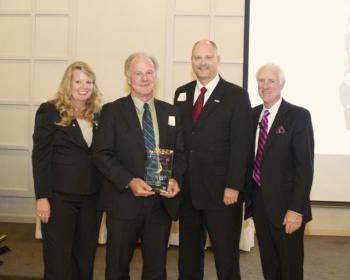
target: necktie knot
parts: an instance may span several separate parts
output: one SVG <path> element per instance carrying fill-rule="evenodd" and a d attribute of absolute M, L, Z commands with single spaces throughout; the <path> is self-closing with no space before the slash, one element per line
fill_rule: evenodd
<path fill-rule="evenodd" d="M 144 107 L 143 105 L 145 112 L 146 110 L 149 111 L 149 104 L 148 103 L 144 103 Z"/>
<path fill-rule="evenodd" d="M 207 88 L 206 87 L 202 87 L 200 90 L 200 94 L 203 95 L 207 92 Z"/>
<path fill-rule="evenodd" d="M 270 114 L 269 110 L 265 110 L 263 113 L 263 115 L 259 124 L 259 127 L 262 128 L 267 128 L 268 122 L 268 117 Z"/>
<path fill-rule="evenodd" d="M 263 118 L 267 118 L 270 114 L 269 110 L 265 110 L 263 114 Z M 148 104 L 147 103 L 147 105 L 148 105 Z"/>

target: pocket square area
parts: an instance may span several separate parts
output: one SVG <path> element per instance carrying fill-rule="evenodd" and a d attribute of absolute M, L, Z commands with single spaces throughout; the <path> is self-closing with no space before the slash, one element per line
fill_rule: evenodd
<path fill-rule="evenodd" d="M 285 128 L 281 125 L 276 129 L 276 134 L 282 134 L 286 132 Z"/>

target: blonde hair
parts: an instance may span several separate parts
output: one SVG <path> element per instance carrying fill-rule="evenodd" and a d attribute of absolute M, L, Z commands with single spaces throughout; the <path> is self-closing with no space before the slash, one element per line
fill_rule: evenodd
<path fill-rule="evenodd" d="M 96 76 L 89 65 L 82 61 L 76 61 L 69 65 L 65 71 L 57 91 L 53 98 L 49 102 L 55 105 L 60 115 L 60 120 L 55 123 L 58 125 L 65 126 L 65 127 L 70 125 L 73 119 L 75 119 L 73 106 L 71 102 L 71 94 L 70 89 L 74 70 L 80 70 L 86 75 L 93 81 L 93 88 L 92 93 L 90 97 L 86 102 L 86 106 L 81 113 L 82 113 L 86 120 L 92 124 L 94 117 L 94 113 L 99 112 L 101 108 L 102 95 L 97 86 L 96 81 Z"/>

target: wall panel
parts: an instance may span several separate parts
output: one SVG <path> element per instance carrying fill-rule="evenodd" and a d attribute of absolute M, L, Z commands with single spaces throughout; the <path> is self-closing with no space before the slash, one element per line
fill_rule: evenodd
<path fill-rule="evenodd" d="M 202 1 L 194 0 L 176 0 L 175 3 L 175 11 L 187 12 L 196 13 L 208 13 L 209 9 L 210 11 L 211 0 L 200 0 Z"/>
<path fill-rule="evenodd" d="M 34 72 L 33 85 L 33 94 L 32 99 L 35 103 L 39 103 L 52 97 L 58 86 L 66 67 L 67 67 L 67 62 L 63 61 L 48 61 L 42 60 L 44 61 L 35 61 L 33 71 Z"/>
<path fill-rule="evenodd" d="M 27 178 L 30 172 L 29 167 L 28 160 L 28 151 L 0 150 L 0 190 L 8 193 L 22 191 L 26 192 L 29 191 L 28 182 Z"/>
<path fill-rule="evenodd" d="M 7 102 L 14 102 L 12 103 L 21 102 L 29 102 L 30 94 L 30 81 L 31 77 L 30 72 L 30 63 L 27 61 L 5 60 L 0 60 L 0 89 L 0 100 Z"/>
<path fill-rule="evenodd" d="M 207 16 L 195 16 L 191 17 L 187 16 L 179 16 L 175 18 L 174 27 L 173 41 L 174 47 L 174 61 L 188 61 L 191 55 L 191 50 L 193 43 L 194 38 L 208 38 L 210 34 L 209 30 L 210 26 L 210 18 Z"/>
<path fill-rule="evenodd" d="M 0 5 L 0 35 L 1 39 L 0 50 L 0 132 L 0 191 L 0 202 L 5 198 L 19 201 L 23 198 L 24 203 L 30 202 L 27 198 L 31 197 L 34 205 L 34 195 L 31 164 L 32 137 L 35 113 L 40 103 L 45 101 L 54 94 L 67 64 L 72 60 L 72 56 L 75 52 L 75 40 L 76 36 L 75 17 L 76 0 L 1 0 Z M 18 205 L 13 203 L 14 208 L 9 212 L 15 212 Z M 19 215 L 23 207 L 18 207 Z M 34 216 L 34 212 L 30 215 Z"/>
<path fill-rule="evenodd" d="M 233 13 L 239 15 L 244 16 L 245 2 L 246 1 L 242 1 L 224 0 L 215 0 L 214 3 L 214 8 L 216 12 L 223 13 Z"/>
<path fill-rule="evenodd" d="M 31 37 L 32 21 L 30 15 L 8 15 L 0 14 L 0 36 L 1 40 L 0 49 L 0 56 L 3 57 L 9 56 L 24 57 L 28 57 L 31 52 Z"/>
<path fill-rule="evenodd" d="M 31 11 L 32 1 L 30 0 L 1 0 L 0 3 L 0 12 L 10 12 L 17 11 L 29 12 Z"/>
<path fill-rule="evenodd" d="M 24 146 L 28 145 L 28 122 L 29 114 L 27 106 L 17 105 L 2 105 L 0 108 L 0 132 L 1 130 L 0 139 L 0 145 L 5 145 Z"/>
<path fill-rule="evenodd" d="M 224 61 L 237 62 L 243 65 L 244 34 L 244 17 L 215 17 L 214 27 L 215 31 L 214 40 L 218 45 L 220 54 Z M 233 35 L 228 35 L 232 33 Z"/>
<path fill-rule="evenodd" d="M 192 1 L 178 0 L 168 1 L 167 45 L 166 52 L 167 73 L 170 73 L 166 77 L 166 92 L 173 94 L 176 88 L 182 84 L 194 79 L 191 69 L 190 59 L 192 46 L 195 42 L 202 39 L 210 39 L 217 43 L 222 63 L 219 70 L 225 79 L 242 85 L 243 77 L 244 20 L 244 12 L 245 0 L 236 1 L 222 0 Z M 185 65 L 190 69 L 186 72 L 184 67 Z M 168 100 L 172 100 L 172 96 L 167 96 Z"/>
<path fill-rule="evenodd" d="M 71 0 L 36 0 L 36 11 L 39 12 L 52 12 L 54 13 L 62 11 L 63 12 L 69 12 L 70 8 L 69 1 Z"/>
<path fill-rule="evenodd" d="M 43 16 L 39 15 L 36 19 L 35 54 L 36 57 L 51 57 L 63 59 L 67 58 L 69 45 L 68 46 L 69 28 L 68 17 L 65 15 L 55 15 L 57 16 L 47 15 Z"/>

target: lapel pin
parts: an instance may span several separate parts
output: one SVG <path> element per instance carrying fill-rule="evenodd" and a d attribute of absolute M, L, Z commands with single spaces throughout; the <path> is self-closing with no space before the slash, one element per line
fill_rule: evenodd
<path fill-rule="evenodd" d="M 216 99 L 215 98 L 214 102 L 218 103 L 222 102 L 220 100 Z"/>

